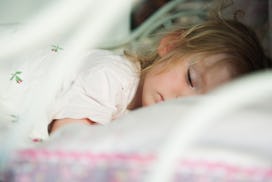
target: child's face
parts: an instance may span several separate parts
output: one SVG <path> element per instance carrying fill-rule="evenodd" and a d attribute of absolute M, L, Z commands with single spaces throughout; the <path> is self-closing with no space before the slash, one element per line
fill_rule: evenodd
<path fill-rule="evenodd" d="M 178 97 L 189 96 L 206 93 L 207 92 L 221 84 L 228 81 L 232 78 L 232 71 L 225 61 L 218 61 L 226 57 L 224 54 L 215 55 L 206 57 L 202 60 L 192 65 L 192 57 L 185 58 L 164 71 L 160 72 L 163 68 L 165 63 L 161 63 L 153 67 L 146 75 L 143 82 L 142 99 L 142 105 L 145 106 L 151 105 L 160 102 Z"/>

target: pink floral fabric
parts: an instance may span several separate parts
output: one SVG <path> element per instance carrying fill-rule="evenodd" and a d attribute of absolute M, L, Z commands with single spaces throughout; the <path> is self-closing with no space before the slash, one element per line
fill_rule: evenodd
<path fill-rule="evenodd" d="M 7 168 L 4 174 L 4 181 L 15 182 L 30 182 L 34 181 L 45 182 L 49 181 L 68 182 L 73 182 L 77 181 L 84 182 L 138 182 L 144 181 L 146 174 L 149 172 L 151 164 L 156 160 L 156 156 L 152 154 L 126 153 L 93 153 L 89 151 L 69 151 L 40 149 L 28 149 L 19 151 Z M 272 167 L 260 167 L 239 165 L 224 161 L 212 161 L 196 159 L 184 159 L 179 161 L 174 172 L 173 181 L 200 182 L 212 182 L 216 181 L 229 182 L 272 182 Z"/>

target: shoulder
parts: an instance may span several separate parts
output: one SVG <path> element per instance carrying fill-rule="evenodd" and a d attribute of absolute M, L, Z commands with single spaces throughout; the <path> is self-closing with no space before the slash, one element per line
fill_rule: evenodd
<path fill-rule="evenodd" d="M 117 54 L 111 51 L 103 50 L 91 50 L 85 60 L 81 70 L 84 75 L 91 75 L 94 73 L 100 73 L 113 76 L 114 77 L 126 78 L 133 77 L 139 77 L 139 66 L 136 64 L 130 61 L 125 57 L 122 55 Z"/>

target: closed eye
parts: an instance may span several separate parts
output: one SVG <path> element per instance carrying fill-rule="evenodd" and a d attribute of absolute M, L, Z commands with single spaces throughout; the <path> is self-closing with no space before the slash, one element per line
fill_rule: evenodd
<path fill-rule="evenodd" d="M 188 68 L 187 73 L 187 81 L 189 86 L 193 88 L 194 88 L 193 80 L 192 79 L 191 75 L 190 68 Z"/>

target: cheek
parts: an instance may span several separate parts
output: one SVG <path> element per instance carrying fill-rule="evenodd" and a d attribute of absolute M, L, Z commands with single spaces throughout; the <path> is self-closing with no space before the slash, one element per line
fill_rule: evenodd
<path fill-rule="evenodd" d="M 218 87 L 223 84 L 228 82 L 232 80 L 229 70 L 225 69 L 221 69 L 219 72 L 217 69 L 217 72 L 211 72 L 207 75 L 206 80 L 206 84 L 207 82 L 206 88 L 207 92 L 212 90 Z"/>
<path fill-rule="evenodd" d="M 154 72 L 147 74 L 145 80 L 145 86 L 148 87 L 156 87 L 161 84 L 168 81 L 168 79 L 165 75 L 164 73 L 152 73 Z"/>
<path fill-rule="evenodd" d="M 164 89 L 169 92 L 173 93 L 171 94 L 179 95 L 184 89 L 186 85 L 186 81 L 184 75 L 180 72 L 178 73 L 174 73 L 166 75 L 164 76 L 166 77 L 161 78 L 160 83 L 163 84 Z"/>

